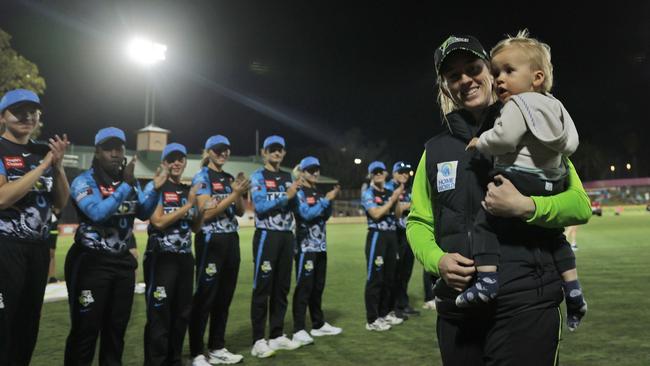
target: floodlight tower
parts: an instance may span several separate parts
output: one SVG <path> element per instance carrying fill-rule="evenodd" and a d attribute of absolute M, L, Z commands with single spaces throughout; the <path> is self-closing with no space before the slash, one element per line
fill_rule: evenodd
<path fill-rule="evenodd" d="M 136 37 L 131 40 L 127 45 L 127 54 L 132 61 L 144 68 L 148 70 L 147 83 L 145 93 L 145 109 L 144 126 L 154 125 L 155 117 L 155 96 L 152 83 L 151 70 L 152 66 L 166 59 L 165 54 L 167 50 L 167 46 L 144 38 Z"/>

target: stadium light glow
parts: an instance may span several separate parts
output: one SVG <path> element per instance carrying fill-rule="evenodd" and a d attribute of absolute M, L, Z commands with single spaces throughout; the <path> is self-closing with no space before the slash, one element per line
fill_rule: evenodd
<path fill-rule="evenodd" d="M 127 54 L 132 61 L 144 66 L 149 66 L 161 61 L 165 60 L 167 47 L 166 45 L 154 42 L 147 39 L 137 37 L 139 38 L 134 38 L 127 44 Z"/>
<path fill-rule="evenodd" d="M 613 172 L 616 170 L 615 166 L 614 165 L 610 165 L 610 171 Z"/>
<path fill-rule="evenodd" d="M 354 162 L 356 165 L 360 165 L 362 162 L 363 161 L 359 158 L 355 158 L 354 161 Z"/>
<path fill-rule="evenodd" d="M 629 170 L 631 170 L 631 166 L 632 167 L 630 163 L 627 163 L 626 165 L 626 169 Z"/>

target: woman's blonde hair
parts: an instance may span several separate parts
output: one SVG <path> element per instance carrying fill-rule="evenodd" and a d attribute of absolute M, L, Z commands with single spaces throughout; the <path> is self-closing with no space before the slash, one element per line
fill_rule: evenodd
<path fill-rule="evenodd" d="M 209 165 L 210 159 L 208 150 L 203 150 L 203 152 L 201 160 L 201 167 L 205 167 Z"/>
<path fill-rule="evenodd" d="M 541 70 L 544 74 L 544 81 L 539 92 L 546 93 L 551 91 L 553 84 L 553 66 L 551 62 L 551 50 L 549 45 L 529 36 L 529 31 L 525 29 L 519 31 L 515 37 L 509 35 L 492 48 L 489 56 L 492 58 L 507 47 L 518 47 L 526 56 L 531 65 L 531 69 L 536 70 Z"/>

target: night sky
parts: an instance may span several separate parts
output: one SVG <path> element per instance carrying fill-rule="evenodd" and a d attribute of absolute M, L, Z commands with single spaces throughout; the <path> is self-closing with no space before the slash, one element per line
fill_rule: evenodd
<path fill-rule="evenodd" d="M 577 125 L 585 152 L 597 151 L 613 163 L 635 160 L 635 175 L 650 175 L 647 159 L 650 154 L 647 110 L 650 81 L 650 1 L 619 1 L 602 8 L 593 2 L 542 2 L 533 7 L 527 2 L 449 2 L 463 5 L 440 5 L 446 2 L 357 2 L 275 1 L 45 1 L 23 2 L 2 0 L 0 27 L 13 36 L 12 47 L 37 65 L 48 86 L 44 96 L 44 135 L 66 131 L 74 143 L 90 145 L 96 130 L 111 124 L 126 130 L 130 149 L 135 147 L 135 131 L 143 126 L 146 73 L 127 59 L 123 48 L 132 35 L 142 35 L 168 45 L 167 61 L 155 66 L 152 72 L 156 93 L 156 125 L 172 130 L 172 140 L 184 143 L 197 154 L 207 136 L 218 133 L 229 136 L 236 155 L 254 155 L 255 129 L 263 137 L 274 132 L 286 136 L 289 150 L 329 146 L 340 148 L 341 135 L 357 127 L 369 141 L 387 140 L 388 146 L 379 157 L 391 162 L 400 158 L 417 162 L 425 141 L 442 129 L 434 92 L 433 50 L 450 34 L 473 34 L 489 49 L 507 33 L 514 34 L 523 27 L 551 46 L 555 73 L 554 95 L 564 103 Z M 574 157 L 583 167 L 594 154 L 580 152 Z M 604 176 L 604 170 L 587 169 L 588 179 Z"/>

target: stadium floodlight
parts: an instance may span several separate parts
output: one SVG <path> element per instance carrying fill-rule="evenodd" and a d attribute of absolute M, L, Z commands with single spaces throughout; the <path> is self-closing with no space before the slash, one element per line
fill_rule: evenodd
<path fill-rule="evenodd" d="M 127 45 L 126 51 L 129 58 L 136 63 L 144 67 L 148 68 L 157 63 L 166 59 L 167 46 L 141 37 L 134 37 Z M 154 124 L 155 120 L 155 96 L 153 88 L 153 84 L 151 79 L 152 75 L 149 73 L 145 90 L 145 110 L 144 123 L 145 127 Z"/>
<path fill-rule="evenodd" d="M 132 39 L 127 46 L 127 53 L 130 59 L 139 64 L 145 66 L 149 66 L 161 61 L 165 60 L 167 47 L 166 45 L 154 42 L 144 38 L 137 37 Z"/>
<path fill-rule="evenodd" d="M 630 163 L 627 163 L 626 165 L 626 169 L 629 170 L 631 170 L 631 166 L 632 167 Z"/>
<path fill-rule="evenodd" d="M 615 172 L 616 169 L 614 165 L 610 165 L 610 170 L 611 172 Z"/>
<path fill-rule="evenodd" d="M 354 162 L 356 165 L 360 165 L 362 162 L 363 161 L 359 158 L 355 158 L 354 161 Z"/>

